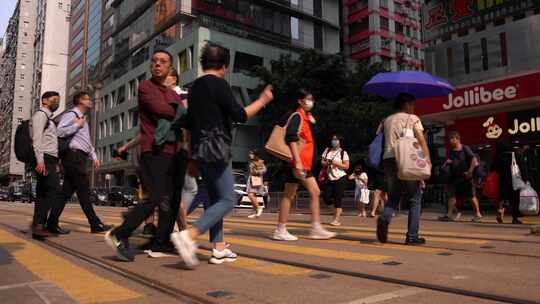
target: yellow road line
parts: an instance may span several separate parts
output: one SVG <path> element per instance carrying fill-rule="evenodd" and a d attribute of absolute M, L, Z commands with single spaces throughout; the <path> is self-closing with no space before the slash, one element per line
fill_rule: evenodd
<path fill-rule="evenodd" d="M 273 263 L 239 256 L 236 262 L 230 263 L 224 263 L 224 265 L 236 268 L 244 269 L 252 271 L 260 272 L 272 275 L 283 276 L 288 276 L 303 275 L 312 272 L 312 270 L 292 266 Z M 199 251 L 199 253 L 209 258 L 212 254 L 207 251 Z"/>
<path fill-rule="evenodd" d="M 37 276 L 46 281 L 52 282 L 60 287 L 69 295 L 80 303 L 99 303 L 117 301 L 125 301 L 135 299 L 144 295 L 118 285 L 111 281 L 103 278 L 81 267 L 77 266 L 37 245 L 31 242 L 0 229 L 0 246 L 6 250 L 20 263 Z"/>
<path fill-rule="evenodd" d="M 296 254 L 316 256 L 326 258 L 349 260 L 354 261 L 377 262 L 387 260 L 391 258 L 390 256 L 371 254 L 364 254 L 340 250 L 334 250 L 301 246 L 293 245 L 284 245 L 283 242 L 273 241 L 261 241 L 244 239 L 231 237 L 227 237 L 227 241 L 237 245 L 251 247 L 255 247 L 261 249 L 272 250 Z"/>
<path fill-rule="evenodd" d="M 422 235 L 425 236 L 445 237 L 454 238 L 482 238 L 505 241 L 523 240 L 526 237 L 522 236 L 505 236 L 489 234 L 468 233 L 450 232 L 432 231 L 426 230 L 422 230 Z M 254 221 L 234 219 L 225 219 L 225 223 L 243 223 L 259 225 L 270 225 L 277 226 L 277 223 L 275 221 L 271 221 L 255 220 Z M 363 232 L 374 232 L 377 230 L 374 228 L 368 228 L 353 226 L 338 226 L 336 227 L 331 227 L 332 229 L 339 230 L 351 230 Z M 306 228 L 310 228 L 312 224 L 299 223 L 291 222 L 286 225 L 289 227 Z M 390 229 L 389 233 L 402 234 L 406 233 L 406 230 L 402 229 Z"/>

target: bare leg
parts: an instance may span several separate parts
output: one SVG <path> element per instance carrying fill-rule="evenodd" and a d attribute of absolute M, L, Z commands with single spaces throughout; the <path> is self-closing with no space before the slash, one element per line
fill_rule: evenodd
<path fill-rule="evenodd" d="M 335 220 L 338 222 L 340 222 L 341 217 L 342 213 L 342 210 L 344 209 L 340 208 L 336 208 L 335 215 Z"/>
<path fill-rule="evenodd" d="M 311 214 L 312 219 L 312 223 L 320 223 L 320 193 L 321 193 L 315 178 L 313 176 L 302 181 L 302 183 L 309 193 L 310 199 L 310 204 L 312 215 Z"/>
<path fill-rule="evenodd" d="M 472 204 L 477 217 L 482 217 L 482 215 L 480 211 L 479 201 L 478 201 L 477 197 L 473 197 L 472 200 Z"/>
<path fill-rule="evenodd" d="M 382 196 L 383 194 L 380 190 L 376 190 L 374 193 L 373 202 L 371 213 L 371 216 L 374 217 L 376 216 L 377 210 L 379 206 L 380 201 L 382 200 Z M 361 205 L 363 204 L 361 203 L 360 203 Z"/>
<path fill-rule="evenodd" d="M 295 196 L 298 188 L 298 184 L 286 183 L 285 186 L 284 190 L 283 197 L 280 204 L 279 217 L 278 223 L 281 224 L 286 224 L 288 220 L 288 217 L 290 209 L 291 203 Z"/>
<path fill-rule="evenodd" d="M 155 213 L 155 209 L 154 212 L 150 213 L 152 214 L 146 218 L 145 223 L 146 224 L 154 224 Z"/>
<path fill-rule="evenodd" d="M 248 197 L 250 200 L 252 204 L 254 211 L 257 212 L 257 211 L 259 207 L 259 206 L 256 195 L 254 194 L 256 193 L 250 193 L 249 192 Z"/>
<path fill-rule="evenodd" d="M 361 202 L 359 202 L 359 206 L 360 214 L 361 216 L 365 216 L 366 215 L 366 211 L 365 204 Z"/>
<path fill-rule="evenodd" d="M 456 198 L 454 197 L 452 197 L 448 199 L 448 208 L 447 215 L 448 217 L 452 217 L 456 212 L 457 214 L 456 202 Z"/>
<path fill-rule="evenodd" d="M 187 213 L 186 213 L 184 201 L 182 199 L 179 212 L 177 219 L 177 224 L 180 231 L 187 229 L 188 224 L 187 223 Z"/>

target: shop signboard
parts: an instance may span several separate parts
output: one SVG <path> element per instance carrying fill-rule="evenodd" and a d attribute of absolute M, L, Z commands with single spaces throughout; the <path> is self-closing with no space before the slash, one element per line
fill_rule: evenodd
<path fill-rule="evenodd" d="M 519 14 L 531 9 L 540 8 L 540 0 L 453 0 L 447 1 L 435 0 L 423 5 L 423 29 L 425 40 L 429 41 L 440 37 L 449 34 L 487 23 L 502 18 Z"/>
<path fill-rule="evenodd" d="M 490 104 L 504 103 L 527 98 L 540 96 L 540 72 L 507 78 L 501 80 L 459 88 L 454 92 L 447 96 L 418 100 L 415 107 L 416 114 L 421 115 L 426 115 L 478 107 Z"/>

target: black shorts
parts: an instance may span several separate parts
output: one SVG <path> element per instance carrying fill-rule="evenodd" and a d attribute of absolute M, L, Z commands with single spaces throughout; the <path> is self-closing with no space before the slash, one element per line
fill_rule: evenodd
<path fill-rule="evenodd" d="M 283 166 L 280 173 L 284 178 L 285 183 L 297 184 L 301 181 L 294 175 L 294 169 L 290 166 Z M 306 174 L 306 178 L 308 178 L 313 177 L 313 173 L 311 171 L 307 171 Z"/>
<path fill-rule="evenodd" d="M 383 192 L 386 192 L 386 185 L 384 177 L 384 173 L 378 170 L 376 171 L 374 171 L 373 178 L 374 184 L 373 182 L 373 187 L 375 190 L 379 190 Z"/>
<path fill-rule="evenodd" d="M 457 199 L 462 200 L 469 200 L 475 197 L 476 197 L 476 191 L 474 183 L 472 180 L 461 180 L 461 181 L 453 183 L 448 184 L 448 192 L 447 194 L 449 198 L 454 197 Z"/>

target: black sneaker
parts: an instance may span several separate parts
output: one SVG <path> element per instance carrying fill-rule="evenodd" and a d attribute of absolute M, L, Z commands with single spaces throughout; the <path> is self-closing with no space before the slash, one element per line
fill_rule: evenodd
<path fill-rule="evenodd" d="M 157 228 L 156 227 L 153 223 L 149 223 L 144 226 L 142 234 L 144 235 L 148 235 L 153 236 L 156 232 Z"/>
<path fill-rule="evenodd" d="M 426 239 L 424 238 L 419 237 L 411 240 L 408 236 L 405 241 L 405 244 L 408 245 L 422 245 L 426 243 Z"/>
<path fill-rule="evenodd" d="M 127 239 L 121 239 L 112 233 L 112 229 L 111 231 L 108 231 L 105 235 L 105 240 L 106 244 L 114 250 L 118 258 L 122 259 L 121 260 L 130 262 L 134 261 L 134 255 L 130 252 L 129 247 L 129 245 Z"/>
<path fill-rule="evenodd" d="M 102 223 L 99 223 L 99 224 L 95 226 L 91 226 L 91 233 L 103 233 L 108 231 L 112 229 L 114 227 L 111 225 L 106 225 Z"/>
<path fill-rule="evenodd" d="M 70 233 L 71 231 L 69 229 L 65 229 L 58 226 L 54 227 L 47 227 L 47 230 L 51 233 L 61 235 L 66 235 Z"/>
<path fill-rule="evenodd" d="M 455 220 L 453 219 L 447 215 L 445 215 L 440 217 L 439 216 L 438 220 L 444 222 L 452 222 Z"/>
<path fill-rule="evenodd" d="M 152 246 L 150 248 L 151 251 L 153 252 L 170 253 L 175 254 L 176 252 L 176 250 L 172 242 L 168 241 L 170 242 L 164 244 L 156 241 L 157 242 L 153 242 Z"/>
<path fill-rule="evenodd" d="M 377 220 L 377 239 L 382 243 L 386 243 L 388 239 L 388 222 L 381 217 L 380 216 Z"/>

